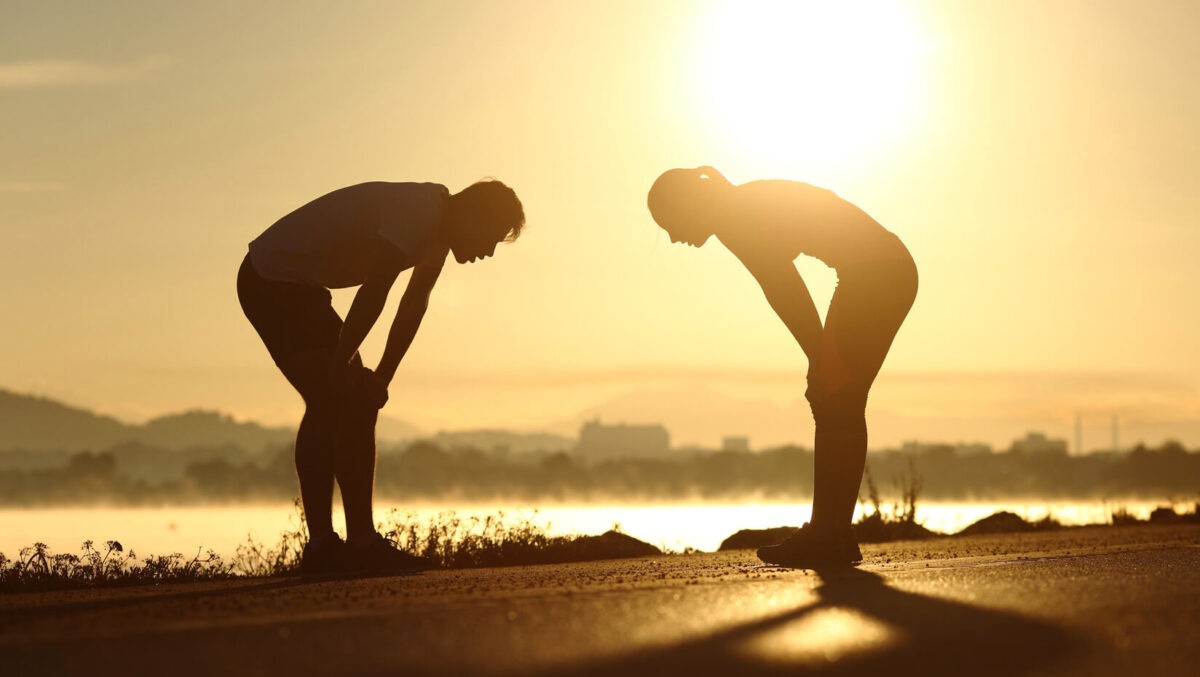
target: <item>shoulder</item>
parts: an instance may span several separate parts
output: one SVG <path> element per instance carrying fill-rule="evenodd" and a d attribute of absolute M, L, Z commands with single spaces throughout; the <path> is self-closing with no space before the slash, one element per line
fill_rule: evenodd
<path fill-rule="evenodd" d="M 448 190 L 440 183 L 383 183 L 381 190 L 386 191 L 386 197 L 380 200 L 380 218 L 378 234 L 410 256 L 410 260 L 417 260 L 428 247 L 428 243 L 439 229 L 445 213 Z"/>

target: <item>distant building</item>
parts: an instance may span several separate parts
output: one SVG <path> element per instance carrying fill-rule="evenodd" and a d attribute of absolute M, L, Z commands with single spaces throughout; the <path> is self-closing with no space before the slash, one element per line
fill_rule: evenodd
<path fill-rule="evenodd" d="M 1012 447 L 1012 452 L 1035 455 L 1067 455 L 1069 445 L 1065 439 L 1052 439 L 1039 432 L 1029 432 L 1025 437 L 1014 441 Z"/>
<path fill-rule="evenodd" d="M 958 456 L 976 456 L 989 454 L 993 453 L 993 449 L 990 445 L 982 443 L 960 443 L 954 447 Z"/>
<path fill-rule="evenodd" d="M 750 447 L 749 438 L 746 436 L 728 436 L 723 438 L 722 446 L 722 450 L 728 452 L 750 452 Z"/>
<path fill-rule="evenodd" d="M 582 427 L 576 450 L 578 455 L 588 460 L 595 461 L 622 458 L 650 458 L 666 456 L 669 452 L 669 432 L 660 424 L 643 425 L 613 424 L 605 424 L 598 420 L 586 422 Z"/>

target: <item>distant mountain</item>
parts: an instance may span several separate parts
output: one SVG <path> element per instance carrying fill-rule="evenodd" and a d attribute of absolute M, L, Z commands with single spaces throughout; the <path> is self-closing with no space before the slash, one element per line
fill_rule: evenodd
<path fill-rule="evenodd" d="M 269 445 L 285 444 L 295 439 L 295 429 L 283 427 L 265 427 L 253 422 L 237 422 L 231 416 L 214 411 L 193 410 L 181 413 L 169 415 L 153 419 L 141 426 L 129 426 L 134 436 L 133 440 L 149 446 L 176 448 L 234 445 L 250 451 L 257 451 Z"/>
<path fill-rule="evenodd" d="M 230 416 L 217 412 L 196 410 L 156 418 L 143 425 L 128 424 L 113 418 L 44 398 L 0 390 L 0 451 L 67 451 L 100 450 L 125 443 L 138 443 L 152 447 L 176 449 L 233 445 L 255 453 L 267 445 L 285 443 L 294 438 L 294 430 L 286 428 L 270 428 L 251 422 L 237 422 Z"/>
<path fill-rule="evenodd" d="M 382 415 L 378 418 L 376 429 L 377 440 L 381 443 L 396 443 L 411 440 L 423 436 L 423 431 L 410 423 L 390 416 Z"/>
<path fill-rule="evenodd" d="M 98 415 L 87 410 L 71 407 L 48 399 L 14 393 L 0 388 L 0 450 L 26 450 L 30 451 L 98 449 L 129 440 L 130 427 L 114 418 Z"/>
<path fill-rule="evenodd" d="M 96 451 L 123 444 L 134 443 L 153 448 L 182 449 L 186 448 L 234 446 L 255 453 L 270 445 L 287 444 L 294 440 L 296 430 L 291 427 L 269 427 L 250 421 L 239 422 L 230 415 L 215 411 L 197 409 L 155 418 L 139 426 L 45 398 L 0 389 L 0 451 Z M 402 420 L 385 416 L 380 418 L 377 431 L 380 439 L 392 443 L 421 437 L 422 431 Z"/>

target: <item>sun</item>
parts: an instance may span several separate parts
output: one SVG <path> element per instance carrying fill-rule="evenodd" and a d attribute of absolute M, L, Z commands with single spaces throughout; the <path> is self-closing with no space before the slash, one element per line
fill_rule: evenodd
<path fill-rule="evenodd" d="M 745 159 L 771 170 L 790 169 L 822 173 L 861 165 L 895 149 L 911 133 L 919 119 L 922 100 L 921 61 L 927 46 L 908 7 L 894 2 L 819 1 L 795 0 L 788 2 L 731 2 L 713 6 L 701 21 L 690 67 L 699 110 L 697 115 L 707 134 L 723 136 Z"/>

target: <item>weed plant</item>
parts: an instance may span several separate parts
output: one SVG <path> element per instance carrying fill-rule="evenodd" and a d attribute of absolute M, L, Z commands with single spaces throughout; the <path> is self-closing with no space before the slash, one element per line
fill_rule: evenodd
<path fill-rule="evenodd" d="M 514 517 L 501 512 L 481 517 L 474 516 L 463 518 L 453 512 L 438 513 L 422 523 L 417 515 L 407 512 L 393 511 L 379 530 L 401 549 L 436 562 L 445 568 L 464 568 L 542 564 L 661 554 L 660 550 L 621 534 L 618 525 L 602 536 L 563 535 L 551 536 L 535 522 L 536 514 Z"/>
<path fill-rule="evenodd" d="M 44 542 L 20 550 L 15 560 L 10 560 L 0 552 L 0 592 L 23 591 L 118 585 L 155 584 L 173 582 L 228 579 L 233 576 L 230 566 L 211 550 L 187 560 L 181 553 L 146 557 L 139 560 L 134 551 L 126 552 L 119 541 L 106 541 L 102 550 L 89 540 L 82 544 L 80 554 L 53 554 Z"/>
<path fill-rule="evenodd" d="M 88 540 L 79 555 L 52 553 L 46 544 L 40 542 L 22 549 L 14 561 L 0 553 L 0 592 L 40 590 L 285 576 L 297 574 L 308 535 L 303 511 L 297 499 L 291 524 L 273 544 L 260 542 L 249 536 L 228 562 L 211 550 L 187 560 L 181 553 L 138 559 L 133 551 L 126 552 L 118 541 L 107 541 L 101 550 Z M 535 522 L 536 514 L 513 517 L 501 512 L 481 517 L 463 517 L 452 511 L 439 513 L 422 520 L 416 513 L 393 510 L 377 529 L 403 551 L 430 559 L 445 568 L 461 568 L 554 563 L 658 553 L 652 547 L 638 543 L 643 549 L 629 549 L 634 540 L 614 531 L 600 537 L 547 535 L 546 530 Z"/>
<path fill-rule="evenodd" d="M 293 512 L 290 518 L 291 525 L 282 532 L 273 546 L 256 540 L 248 534 L 245 542 L 237 547 L 229 568 L 237 575 L 245 577 L 266 577 L 295 575 L 298 571 L 303 550 L 308 541 L 308 531 L 305 517 L 300 499 L 296 497 L 293 501 Z"/>
<path fill-rule="evenodd" d="M 910 457 L 907 470 L 892 479 L 893 486 L 900 495 L 900 499 L 885 507 L 868 463 L 864 470 L 864 479 L 872 512 L 864 514 L 854 526 L 855 536 L 861 543 L 873 543 L 913 539 L 929 538 L 937 535 L 919 523 L 916 518 L 918 501 L 923 487 L 923 479 L 917 471 L 914 459 Z"/>

